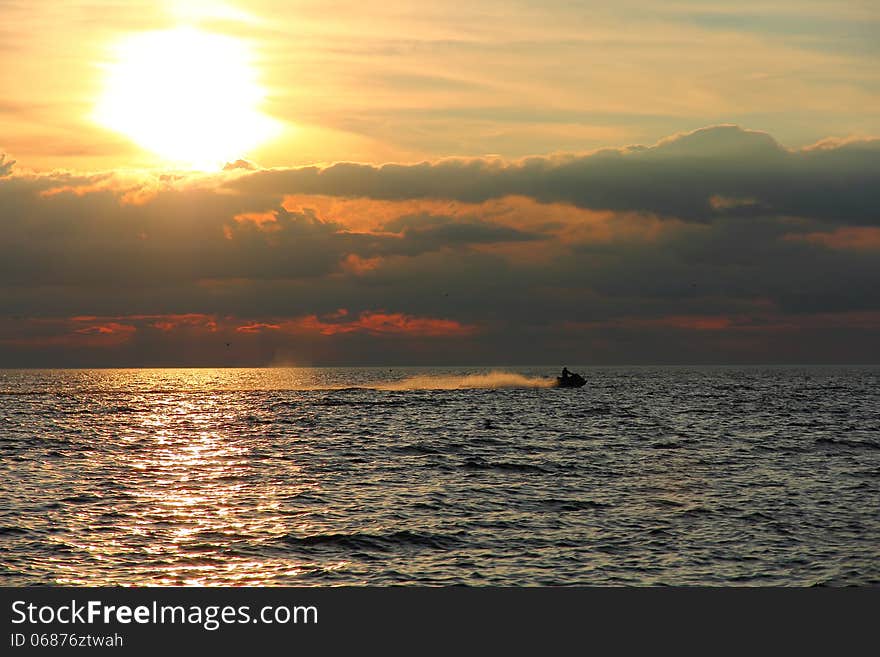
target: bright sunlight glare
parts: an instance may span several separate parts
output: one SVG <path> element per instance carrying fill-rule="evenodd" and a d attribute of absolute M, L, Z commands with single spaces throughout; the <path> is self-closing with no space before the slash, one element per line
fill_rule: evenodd
<path fill-rule="evenodd" d="M 106 65 L 105 89 L 95 108 L 94 119 L 102 125 L 125 135 L 142 147 L 158 155 L 168 164 L 187 168 L 210 170 L 219 168 L 226 162 L 245 157 L 249 151 L 278 132 L 279 124 L 258 110 L 266 94 L 258 83 L 250 52 L 243 42 L 230 37 L 207 33 L 192 27 L 182 27 L 171 30 L 147 32 L 131 36 L 116 46 L 114 61 Z"/>

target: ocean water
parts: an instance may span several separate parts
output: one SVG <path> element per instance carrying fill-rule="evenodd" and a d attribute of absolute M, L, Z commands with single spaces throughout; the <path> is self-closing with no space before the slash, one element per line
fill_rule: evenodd
<path fill-rule="evenodd" d="M 491 369 L 332 369 L 0 370 L 0 584 L 149 585 L 859 585 L 880 583 L 880 367 L 571 367 L 587 376 L 587 387 L 573 390 L 549 388 L 556 367 Z"/>

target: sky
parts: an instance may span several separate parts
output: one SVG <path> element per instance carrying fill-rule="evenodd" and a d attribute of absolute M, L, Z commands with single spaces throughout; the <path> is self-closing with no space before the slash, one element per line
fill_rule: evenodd
<path fill-rule="evenodd" d="M 880 9 L 876 2 L 646 2 L 478 1 L 464 7 L 436 2 L 151 2 L 0 1 L 0 367 L 415 364 L 877 363 L 880 356 Z"/>

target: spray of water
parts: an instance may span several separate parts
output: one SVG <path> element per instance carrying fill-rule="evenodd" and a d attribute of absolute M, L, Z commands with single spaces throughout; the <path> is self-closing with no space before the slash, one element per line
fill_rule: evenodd
<path fill-rule="evenodd" d="M 387 383 L 381 383 L 370 387 L 383 390 L 438 390 L 471 389 L 526 388 L 547 388 L 556 386 L 556 380 L 552 378 L 545 378 L 529 377 L 510 372 L 493 371 L 488 373 L 466 375 L 462 376 L 415 376 L 399 381 Z"/>

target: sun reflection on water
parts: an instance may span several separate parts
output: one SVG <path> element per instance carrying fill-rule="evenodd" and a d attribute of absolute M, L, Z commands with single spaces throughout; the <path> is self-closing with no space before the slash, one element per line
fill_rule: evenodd
<path fill-rule="evenodd" d="M 300 564 L 283 555 L 254 558 L 255 545 L 273 542 L 291 532 L 291 519 L 282 513 L 283 490 L 264 483 L 254 487 L 254 478 L 259 476 L 260 457 L 247 435 L 230 430 L 229 419 L 236 416 L 236 408 L 222 394 L 199 394 L 197 398 L 183 391 L 151 396 L 141 407 L 138 421 L 114 438 L 118 446 L 112 463 L 119 501 L 99 517 L 98 534 L 90 532 L 87 536 L 106 535 L 99 540 L 68 541 L 69 546 L 88 555 L 88 561 L 123 560 L 131 563 L 130 585 L 263 585 L 284 577 L 296 578 L 309 570 L 310 564 Z M 60 573 L 59 584 L 102 584 L 93 569 L 76 561 L 61 559 L 54 564 Z M 181 374 L 194 391 L 212 388 L 224 375 L 211 370 L 187 370 Z M 76 512 L 71 522 L 84 526 L 95 523 L 94 511 L 84 507 Z M 126 389 L 133 387 L 125 372 L 118 372 L 114 387 Z M 300 469 L 295 462 L 284 464 L 288 479 L 296 479 Z"/>

